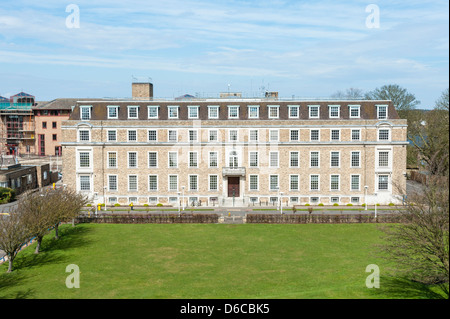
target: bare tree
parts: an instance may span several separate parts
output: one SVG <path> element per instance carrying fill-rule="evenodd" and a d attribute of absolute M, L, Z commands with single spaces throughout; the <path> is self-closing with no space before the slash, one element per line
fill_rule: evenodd
<path fill-rule="evenodd" d="M 84 196 L 80 194 L 73 190 L 59 188 L 61 189 L 48 190 L 46 196 L 48 200 L 51 204 L 51 208 L 49 214 L 50 224 L 54 227 L 55 231 L 55 238 L 58 239 L 59 237 L 59 224 L 74 218 L 78 216 L 82 208 L 88 203 L 88 199 Z"/>
<path fill-rule="evenodd" d="M 0 215 L 0 249 L 4 251 L 8 258 L 9 264 L 7 272 L 10 273 L 13 268 L 13 262 L 24 243 L 30 238 L 29 234 L 24 226 L 23 221 L 24 214 L 19 210 L 11 211 L 10 210 L 9 215 Z"/>
<path fill-rule="evenodd" d="M 23 214 L 23 222 L 24 226 L 28 231 L 31 236 L 36 238 L 37 245 L 36 246 L 35 254 L 38 254 L 40 250 L 43 237 L 49 232 L 51 226 L 51 220 L 50 218 L 53 203 L 42 189 L 37 192 L 29 192 L 22 194 L 21 198 L 18 202 L 18 208 Z"/>
<path fill-rule="evenodd" d="M 399 212 L 402 221 L 398 224 L 380 227 L 385 234 L 384 243 L 380 247 L 384 257 L 394 262 L 395 266 L 394 274 L 425 284 L 438 285 L 448 298 L 449 268 L 449 198 L 448 179 L 444 179 L 434 176 L 422 193 L 418 192 L 408 197 L 407 210 Z"/>
<path fill-rule="evenodd" d="M 346 92 L 340 91 L 338 91 L 330 96 L 333 98 L 344 99 L 356 100 L 354 99 L 362 99 L 364 96 L 363 92 L 361 89 L 355 88 L 350 88 L 345 91 Z"/>

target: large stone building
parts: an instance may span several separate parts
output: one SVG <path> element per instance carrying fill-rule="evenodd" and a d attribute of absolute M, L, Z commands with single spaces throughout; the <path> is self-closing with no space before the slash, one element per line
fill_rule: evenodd
<path fill-rule="evenodd" d="M 406 182 L 406 120 L 400 119 L 391 101 L 343 100 L 283 100 L 276 98 L 246 99 L 242 98 L 163 100 L 136 96 L 129 100 L 108 100 L 78 101 L 69 119 L 63 123 L 63 171 L 65 184 L 89 195 L 94 202 L 112 204 L 171 204 L 177 206 L 183 197 L 183 204 L 199 203 L 203 205 L 243 206 L 265 204 L 282 199 L 283 205 L 324 204 L 385 204 L 402 201 Z"/>

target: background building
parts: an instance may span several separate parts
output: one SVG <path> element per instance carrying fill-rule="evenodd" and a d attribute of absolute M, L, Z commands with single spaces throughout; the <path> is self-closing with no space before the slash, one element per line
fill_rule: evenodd
<path fill-rule="evenodd" d="M 171 100 L 142 99 L 78 101 L 68 121 L 63 122 L 63 162 L 64 184 L 86 193 L 96 202 L 130 204 L 178 204 L 181 197 L 190 204 L 200 202 L 204 205 L 243 206 L 278 201 L 281 196 L 284 204 L 352 204 L 400 202 L 405 191 L 406 175 L 406 120 L 400 119 L 391 101 L 281 100 L 271 93 L 267 99 L 244 99 L 240 98 Z"/>

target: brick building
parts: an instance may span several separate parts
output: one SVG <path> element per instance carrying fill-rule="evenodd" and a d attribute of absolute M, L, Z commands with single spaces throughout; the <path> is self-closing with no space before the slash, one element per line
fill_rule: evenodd
<path fill-rule="evenodd" d="M 204 205 L 243 206 L 282 200 L 284 205 L 311 204 L 363 204 L 399 202 L 405 192 L 406 154 L 406 120 L 400 119 L 391 101 L 343 100 L 281 100 L 271 95 L 266 98 L 255 99 L 233 98 L 211 99 L 167 100 L 139 97 L 128 100 L 108 100 L 78 101 L 69 119 L 63 123 L 63 169 L 65 184 L 89 195 L 96 202 L 111 204 L 155 204 L 160 203 L 177 206 L 182 197 L 184 204 L 200 202 Z"/>

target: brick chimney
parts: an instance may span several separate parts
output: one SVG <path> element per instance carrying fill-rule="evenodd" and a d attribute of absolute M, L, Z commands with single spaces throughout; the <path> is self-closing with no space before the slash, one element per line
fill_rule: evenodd
<path fill-rule="evenodd" d="M 151 100 L 153 97 L 153 84 L 149 82 L 133 82 L 132 85 L 132 99 L 135 100 Z"/>

